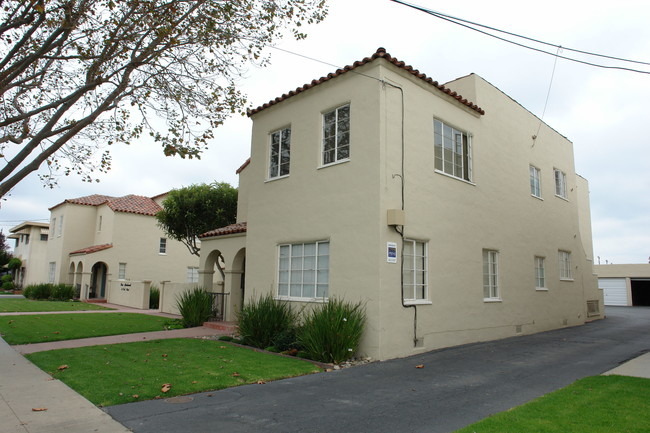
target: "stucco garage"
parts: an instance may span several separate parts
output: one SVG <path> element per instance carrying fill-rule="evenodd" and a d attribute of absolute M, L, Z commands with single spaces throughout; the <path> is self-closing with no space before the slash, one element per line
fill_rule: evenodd
<path fill-rule="evenodd" d="M 631 279 L 632 305 L 635 306 L 650 306 L 650 279 Z"/>
<path fill-rule="evenodd" d="M 645 264 L 595 265 L 594 269 L 598 277 L 598 287 L 604 291 L 604 306 L 650 306 L 650 264 Z"/>
<path fill-rule="evenodd" d="M 598 278 L 598 287 L 604 291 L 604 302 L 605 306 L 628 306 L 628 300 L 626 284 L 626 278 Z"/>

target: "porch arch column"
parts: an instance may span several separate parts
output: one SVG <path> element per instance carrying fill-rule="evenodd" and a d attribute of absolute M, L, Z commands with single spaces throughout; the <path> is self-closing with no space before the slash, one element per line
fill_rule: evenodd
<path fill-rule="evenodd" d="M 84 301 L 88 299 L 91 281 L 91 272 L 83 272 L 77 275 L 80 275 L 79 283 L 81 288 L 80 291 L 80 300 Z"/>
<path fill-rule="evenodd" d="M 213 280 L 215 272 L 214 270 L 208 271 L 210 270 L 206 270 L 198 269 L 198 282 L 199 286 L 204 288 L 206 290 L 211 292 L 213 290 L 214 284 Z"/>
<path fill-rule="evenodd" d="M 227 305 L 225 317 L 225 321 L 232 321 L 236 320 L 236 313 L 241 309 L 241 298 L 240 294 L 241 292 L 240 287 L 243 271 L 239 270 L 225 270 L 225 276 L 224 291 L 227 295 L 226 302 Z"/>

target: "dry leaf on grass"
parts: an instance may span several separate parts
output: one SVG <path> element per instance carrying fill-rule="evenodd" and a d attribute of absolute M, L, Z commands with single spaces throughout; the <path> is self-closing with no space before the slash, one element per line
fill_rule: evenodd
<path fill-rule="evenodd" d="M 257 384 L 264 384 L 267 383 L 263 380 L 259 380 L 258 379 Z"/>
<path fill-rule="evenodd" d="M 171 384 L 167 383 L 162 385 L 161 392 L 165 393 L 169 392 L 171 388 Z"/>
<path fill-rule="evenodd" d="M 57 368 L 60 371 L 70 368 L 69 367 L 68 365 L 62 365 Z"/>

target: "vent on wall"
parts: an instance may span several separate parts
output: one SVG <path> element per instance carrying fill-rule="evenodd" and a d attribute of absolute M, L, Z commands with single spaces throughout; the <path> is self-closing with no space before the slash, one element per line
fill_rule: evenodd
<path fill-rule="evenodd" d="M 597 316 L 600 314 L 599 304 L 599 300 L 588 300 L 587 303 L 587 315 L 588 317 Z"/>

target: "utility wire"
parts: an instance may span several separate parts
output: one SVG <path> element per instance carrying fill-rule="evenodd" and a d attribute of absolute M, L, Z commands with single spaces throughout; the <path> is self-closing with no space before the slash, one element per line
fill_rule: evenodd
<path fill-rule="evenodd" d="M 441 13 L 419 6 L 404 2 L 400 0 L 390 0 L 397 3 L 420 11 L 431 15 L 435 17 L 469 29 L 485 35 L 517 46 L 574 62 L 605 69 L 611 69 L 622 70 L 650 75 L 650 71 L 645 71 L 626 67 L 605 65 L 586 61 L 564 56 L 527 45 L 493 34 L 475 27 L 476 26 L 527 40 L 573 52 L 627 62 L 645 65 L 650 65 L 650 63 L 626 59 L 610 56 L 569 48 L 516 34 L 484 25 L 465 20 Z"/>

